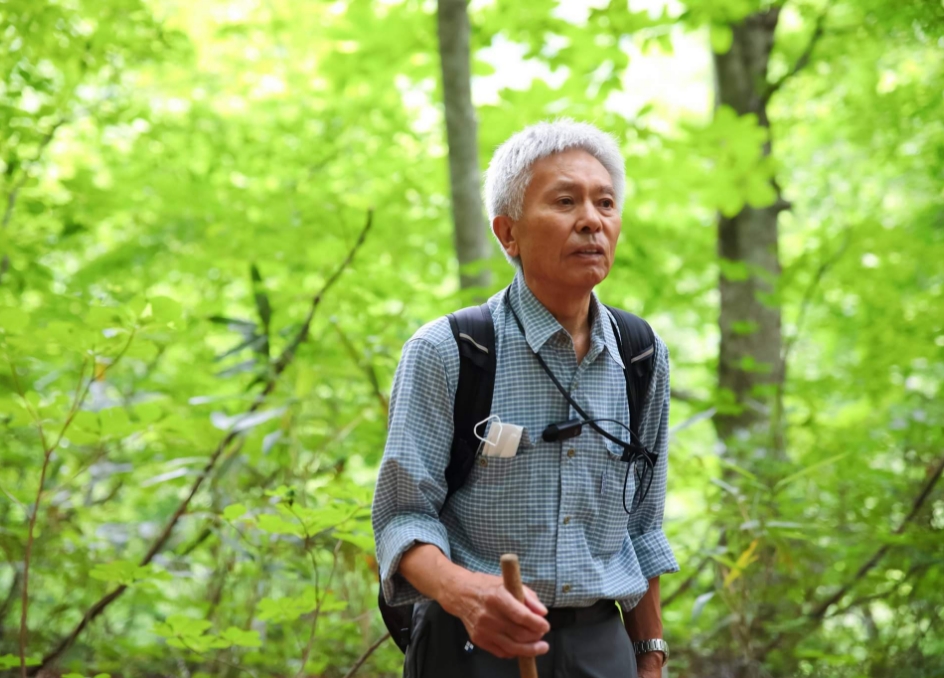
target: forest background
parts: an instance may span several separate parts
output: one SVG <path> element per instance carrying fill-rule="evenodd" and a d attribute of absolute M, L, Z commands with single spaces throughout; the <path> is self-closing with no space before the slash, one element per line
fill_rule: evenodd
<path fill-rule="evenodd" d="M 389 388 L 402 344 L 421 324 L 505 286 L 513 273 L 488 238 L 479 197 L 479 175 L 497 144 L 528 123 L 563 115 L 594 122 L 619 138 L 627 161 L 627 199 L 616 263 L 599 296 L 648 318 L 670 347 L 673 364 L 671 468 L 665 527 L 683 570 L 662 582 L 673 677 L 805 676 L 927 678 L 944 675 L 944 199 L 944 6 L 937 0 L 689 0 L 665 4 L 592 0 L 335 0 L 0 0 L 0 669 L 13 676 L 397 676 L 400 658 L 379 620 L 369 505 L 384 441 Z"/>

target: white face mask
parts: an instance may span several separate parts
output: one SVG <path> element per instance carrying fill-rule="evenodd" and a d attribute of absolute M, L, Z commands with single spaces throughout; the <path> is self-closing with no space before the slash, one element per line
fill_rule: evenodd
<path fill-rule="evenodd" d="M 478 423 L 475 428 L 475 435 L 482 443 L 479 450 L 483 456 L 508 458 L 515 456 L 524 430 L 522 426 L 503 423 L 497 415 L 493 415 Z M 478 429 L 487 422 L 492 422 L 488 429 L 487 436 L 483 437 L 478 434 Z"/>

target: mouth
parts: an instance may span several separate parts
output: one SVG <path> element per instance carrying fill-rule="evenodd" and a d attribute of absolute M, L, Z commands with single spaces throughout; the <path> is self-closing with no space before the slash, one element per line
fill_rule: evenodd
<path fill-rule="evenodd" d="M 602 258 L 605 254 L 604 250 L 601 246 L 593 245 L 586 245 L 572 252 L 572 255 L 582 258 Z"/>

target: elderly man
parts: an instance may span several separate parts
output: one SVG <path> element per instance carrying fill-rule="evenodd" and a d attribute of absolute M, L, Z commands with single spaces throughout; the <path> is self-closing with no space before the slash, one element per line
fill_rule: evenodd
<path fill-rule="evenodd" d="M 656 678 L 669 651 L 662 638 L 659 576 L 679 570 L 662 528 L 666 482 L 669 375 L 667 347 L 655 336 L 651 385 L 641 407 L 640 445 L 653 455 L 640 483 L 628 467 L 626 454 L 630 414 L 619 335 L 592 289 L 609 273 L 620 231 L 625 179 L 624 164 L 616 140 L 591 125 L 566 120 L 534 125 L 513 136 L 496 151 L 487 173 L 486 199 L 493 232 L 517 272 L 511 284 L 488 301 L 498 353 L 491 416 L 479 432 L 483 441 L 469 477 L 449 499 L 445 475 L 454 436 L 453 413 L 461 356 L 447 318 L 424 325 L 406 344 L 393 384 L 388 439 L 379 474 L 372 514 L 384 597 L 389 605 L 415 604 L 404 673 L 411 678 L 505 678 L 519 675 L 514 657 L 535 656 L 541 677 Z M 499 575 L 499 558 L 505 552 L 518 553 L 525 590 L 524 604 L 507 592 Z M 582 420 L 577 436 L 541 436 L 549 423 Z"/>

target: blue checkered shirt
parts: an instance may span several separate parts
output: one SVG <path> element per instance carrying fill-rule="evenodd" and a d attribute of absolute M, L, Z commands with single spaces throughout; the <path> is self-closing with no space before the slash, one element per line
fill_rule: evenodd
<path fill-rule="evenodd" d="M 530 291 L 519 273 L 511 283 L 508 298 L 526 330 L 523 337 L 500 292 L 488 301 L 496 330 L 497 372 L 491 412 L 503 422 L 523 426 L 525 430 L 514 458 L 478 457 L 468 479 L 443 508 L 447 490 L 445 477 L 453 436 L 453 405 L 459 373 L 459 352 L 446 317 L 423 326 L 406 344 L 395 376 L 390 405 L 389 434 L 379 472 L 372 515 L 384 596 L 392 606 L 418 602 L 425 598 L 397 572 L 402 555 L 417 543 L 434 544 L 453 562 L 469 570 L 498 575 L 500 555 L 513 552 L 519 556 L 523 580 L 548 607 L 582 607 L 601 599 L 616 599 L 626 610 L 635 606 L 648 589 L 648 578 L 679 570 L 662 528 L 666 489 L 669 398 L 668 348 L 656 337 L 653 380 L 641 414 L 640 436 L 647 449 L 658 454 L 650 490 L 644 501 L 627 516 L 623 504 L 624 479 L 628 465 L 620 460 L 622 449 L 585 425 L 580 436 L 560 442 L 544 442 L 541 434 L 546 425 L 579 417 L 542 369 L 532 351 L 537 351 L 579 405 L 593 417 L 615 419 L 629 426 L 629 412 L 622 363 L 609 314 L 594 294 L 591 301 L 591 348 L 578 366 L 571 337 Z M 628 434 L 619 425 L 602 423 L 606 431 L 626 441 Z M 635 474 L 630 473 L 625 498 L 627 507 L 632 507 Z"/>

